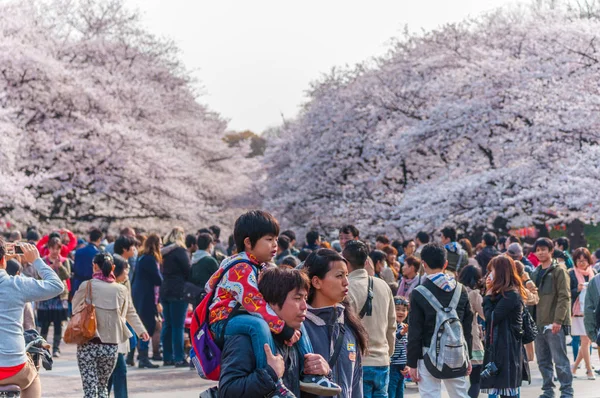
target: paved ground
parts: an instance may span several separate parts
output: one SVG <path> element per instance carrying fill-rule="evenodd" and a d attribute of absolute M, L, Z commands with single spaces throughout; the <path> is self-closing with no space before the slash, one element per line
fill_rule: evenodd
<path fill-rule="evenodd" d="M 172 367 L 153 370 L 132 368 L 128 369 L 128 382 L 130 397 L 135 398 L 157 398 L 166 396 L 180 398 L 197 398 L 200 392 L 212 385 L 198 377 L 195 372 L 184 369 L 176 369 Z M 43 389 L 43 397 L 69 398 L 82 396 L 81 382 L 75 356 L 75 346 L 63 344 L 61 348 L 63 353 L 62 357 L 56 360 L 54 369 L 49 372 L 42 370 L 41 374 Z M 583 379 L 574 379 L 575 398 L 600 398 L 600 377 L 595 382 Z M 541 391 L 541 377 L 535 363 L 531 363 L 533 375 L 532 384 L 522 387 L 521 397 L 526 398 L 538 397 Z M 407 386 L 406 397 L 419 397 L 416 386 Z M 600 370 L 600 362 L 595 348 L 592 353 L 593 365 Z M 443 398 L 454 398 L 445 393 Z M 580 374 L 584 376 L 585 372 L 579 369 Z"/>

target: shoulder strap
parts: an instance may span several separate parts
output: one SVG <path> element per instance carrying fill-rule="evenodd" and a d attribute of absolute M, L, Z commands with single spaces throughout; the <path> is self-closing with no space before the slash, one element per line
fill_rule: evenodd
<path fill-rule="evenodd" d="M 443 310 L 444 308 L 439 301 L 428 288 L 423 285 L 420 285 L 415 288 L 416 292 L 417 291 L 431 304 L 434 309 L 439 310 Z"/>
<path fill-rule="evenodd" d="M 366 315 L 371 317 L 372 313 L 372 300 L 374 295 L 373 292 L 373 277 L 369 276 L 368 279 L 368 285 L 367 298 L 359 314 L 359 317 L 362 318 Z"/>
<path fill-rule="evenodd" d="M 450 308 L 455 309 L 457 308 L 460 298 L 462 290 L 462 286 L 461 284 L 457 282 L 456 288 L 450 303 L 449 306 Z"/>
<path fill-rule="evenodd" d="M 212 291 L 206 307 L 206 317 L 205 319 L 209 320 L 210 308 L 211 304 L 214 299 L 214 298 L 218 285 L 226 273 L 232 268 L 236 265 L 247 261 L 243 260 L 238 260 L 230 264 L 224 268 L 216 283 L 215 282 L 215 287 Z"/>
<path fill-rule="evenodd" d="M 333 353 L 329 361 L 328 362 L 330 369 L 333 369 L 337 361 L 340 354 L 342 345 L 343 343 L 345 331 L 345 326 L 342 324 L 340 324 L 340 330 L 335 344 Z"/>

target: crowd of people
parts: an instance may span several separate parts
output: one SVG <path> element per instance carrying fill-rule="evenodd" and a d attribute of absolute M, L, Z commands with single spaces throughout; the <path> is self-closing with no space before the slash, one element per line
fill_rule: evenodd
<path fill-rule="evenodd" d="M 452 397 L 518 397 L 522 383 L 530 380 L 529 363 L 536 360 L 543 379 L 541 397 L 554 398 L 557 381 L 561 397 L 573 397 L 573 377 L 596 378 L 590 357 L 599 327 L 600 279 L 600 249 L 592 253 L 583 247 L 572 250 L 568 238 L 538 238 L 529 245 L 516 236 L 499 237 L 487 231 L 480 242 L 472 242 L 448 225 L 435 236 L 420 231 L 413 239 L 400 241 L 381 235 L 365 240 L 353 224 L 340 227 L 336 239 L 328 243 L 318 231 L 308 231 L 301 246 L 293 230 L 280 231 L 278 220 L 265 211 L 249 211 L 238 217 L 226 246 L 220 240 L 220 227 L 212 226 L 190 234 L 176 226 L 163 237 L 155 233 L 145 234 L 127 226 L 115 238 L 94 227 L 84 239 L 63 228 L 43 236 L 35 227 L 28 228 L 23 238 L 17 230 L 0 241 L 0 321 L 0 386 L 19 385 L 25 398 L 41 396 L 41 384 L 34 365 L 25 353 L 23 330 L 37 329 L 46 340 L 52 326 L 52 356 L 60 359 L 62 336 L 71 316 L 89 302 L 96 307 L 97 326 L 95 336 L 76 347 L 84 397 L 127 397 L 127 366 L 156 370 L 159 366 L 193 367 L 195 354 L 187 324 L 206 305 L 206 328 L 222 352 L 218 386 L 203 393 L 207 396 L 234 397 L 404 397 L 405 382 L 416 382 L 421 397 L 441 397 L 442 382 Z M 574 351 L 572 361 L 567 354 L 567 336 Z"/>

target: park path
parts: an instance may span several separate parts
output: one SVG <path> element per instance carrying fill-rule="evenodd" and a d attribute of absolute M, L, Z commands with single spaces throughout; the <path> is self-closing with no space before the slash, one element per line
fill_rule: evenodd
<path fill-rule="evenodd" d="M 128 381 L 129 397 L 134 398 L 156 398 L 168 396 L 179 398 L 197 398 L 200 392 L 214 384 L 201 379 L 194 372 L 187 369 L 161 368 L 154 370 L 128 367 Z M 82 388 L 75 353 L 75 346 L 63 344 L 61 348 L 62 352 L 61 358 L 55 360 L 55 365 L 53 370 L 49 372 L 41 370 L 42 389 L 44 398 L 69 398 L 82 397 Z M 594 381 L 583 379 L 574 379 L 575 398 L 600 398 L 600 377 Z M 521 396 L 523 398 L 537 398 L 541 392 L 541 377 L 536 364 L 532 361 L 532 384 L 523 386 Z M 408 385 L 405 393 L 406 397 L 419 397 L 418 391 L 415 385 Z M 600 363 L 596 348 L 592 354 L 592 363 L 596 369 L 600 369 Z M 444 391 L 443 398 L 453 398 Z M 579 373 L 584 377 L 585 372 L 580 369 Z M 572 358 L 571 348 L 568 347 L 570 357 Z M 557 398 L 560 396 L 557 389 Z M 479 396 L 484 397 L 484 393 Z"/>

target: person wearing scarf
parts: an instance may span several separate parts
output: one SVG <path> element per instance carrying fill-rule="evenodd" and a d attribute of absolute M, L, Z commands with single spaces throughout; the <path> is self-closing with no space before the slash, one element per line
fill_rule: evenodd
<path fill-rule="evenodd" d="M 409 297 L 411 293 L 417 286 L 421 284 L 421 278 L 419 274 L 420 264 L 420 260 L 413 256 L 410 256 L 406 258 L 401 270 L 402 272 L 402 278 L 401 278 L 397 295 L 407 297 Z"/>
<path fill-rule="evenodd" d="M 572 330 L 574 354 L 576 358 L 571 370 L 574 376 L 580 363 L 583 360 L 586 366 L 587 372 L 587 379 L 594 380 L 595 376 L 592 370 L 590 360 L 590 348 L 591 342 L 585 331 L 584 320 L 584 304 L 587 287 L 588 282 L 594 277 L 595 272 L 592 266 L 592 259 L 589 250 L 585 248 L 580 248 L 574 251 L 573 256 L 575 266 L 569 270 L 572 308 Z M 576 349 L 577 338 L 580 339 L 580 349 L 576 353 Z"/>
<path fill-rule="evenodd" d="M 86 343 L 77 345 L 77 359 L 82 381 L 84 397 L 108 397 L 108 382 L 116 363 L 119 346 L 127 342 L 132 335 L 127 326 L 127 321 L 143 341 L 149 341 L 149 336 L 135 310 L 130 298 L 130 294 L 126 286 L 116 282 L 114 261 L 111 255 L 107 253 L 98 253 L 93 260 L 93 276 L 91 280 L 83 282 L 75 294 L 72 301 L 75 312 L 88 300 L 95 306 L 97 323 L 96 336 Z"/>
<path fill-rule="evenodd" d="M 53 341 L 53 357 L 57 359 L 60 355 L 60 344 L 62 337 L 62 323 L 67 320 L 68 314 L 68 290 L 66 282 L 70 277 L 70 272 L 71 268 L 69 260 L 61 255 L 61 250 L 63 246 L 59 238 L 53 237 L 47 242 L 47 249 L 48 255 L 43 258 L 44 262 L 50 266 L 57 274 L 64 285 L 63 292 L 55 297 L 47 300 L 36 302 L 38 324 L 41 326 L 41 336 L 47 340 L 50 325 L 52 324 L 54 332 Z"/>

